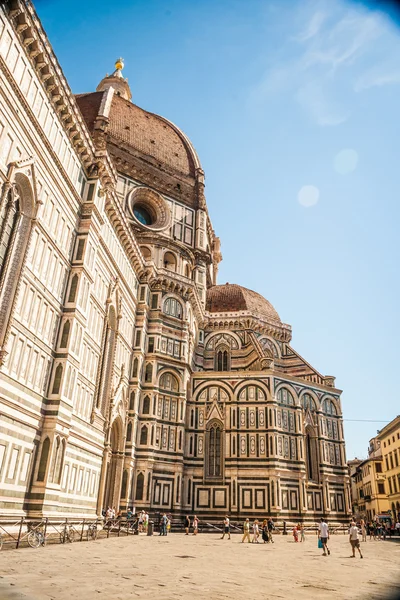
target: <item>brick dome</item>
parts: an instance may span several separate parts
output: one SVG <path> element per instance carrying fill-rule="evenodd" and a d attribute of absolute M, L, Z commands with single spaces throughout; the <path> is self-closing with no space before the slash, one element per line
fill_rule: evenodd
<path fill-rule="evenodd" d="M 107 133 L 117 144 L 123 143 L 129 146 L 140 156 L 146 157 L 155 165 L 166 168 L 171 172 L 175 172 L 187 176 L 194 176 L 196 169 L 201 167 L 196 151 L 188 138 L 178 127 L 168 120 L 160 116 L 144 110 L 118 94 L 114 94 L 109 111 Z M 77 95 L 76 100 L 83 116 L 90 130 L 93 131 L 96 118 L 100 112 L 103 99 L 103 90 L 90 93 Z"/>
<path fill-rule="evenodd" d="M 258 293 L 236 284 L 227 284 L 213 286 L 207 290 L 206 309 L 211 313 L 237 312 L 246 311 L 270 321 L 281 323 L 281 319 L 271 303 Z"/>

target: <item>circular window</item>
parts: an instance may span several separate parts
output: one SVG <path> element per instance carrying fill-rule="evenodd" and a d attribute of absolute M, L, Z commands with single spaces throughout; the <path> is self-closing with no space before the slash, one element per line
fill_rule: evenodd
<path fill-rule="evenodd" d="M 171 218 L 170 210 L 166 202 L 160 194 L 148 188 L 140 186 L 132 190 L 127 197 L 127 207 L 133 220 L 133 224 L 142 228 L 160 231 L 165 229 L 170 226 Z"/>
<path fill-rule="evenodd" d="M 136 204 L 133 209 L 134 216 L 135 216 L 138 221 L 144 225 L 149 226 L 153 224 L 154 220 L 149 210 L 144 206 L 140 204 Z"/>

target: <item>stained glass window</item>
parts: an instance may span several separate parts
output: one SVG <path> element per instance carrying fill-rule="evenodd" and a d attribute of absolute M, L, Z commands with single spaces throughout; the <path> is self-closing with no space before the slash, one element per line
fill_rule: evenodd
<path fill-rule="evenodd" d="M 153 220 L 151 215 L 149 211 L 144 206 L 140 204 L 136 204 L 133 209 L 134 214 L 137 220 L 144 225 L 149 226 L 152 224 Z"/>

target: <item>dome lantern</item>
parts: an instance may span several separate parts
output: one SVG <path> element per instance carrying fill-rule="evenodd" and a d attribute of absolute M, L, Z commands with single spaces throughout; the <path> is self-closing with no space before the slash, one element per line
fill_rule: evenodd
<path fill-rule="evenodd" d="M 122 58 L 118 58 L 115 63 L 115 71 L 110 75 L 107 74 L 101 81 L 97 87 L 95 91 L 105 91 L 110 88 L 114 88 L 116 94 L 127 100 L 131 100 L 132 94 L 128 83 L 128 79 L 123 77 L 122 72 L 124 65 L 124 61 Z"/>

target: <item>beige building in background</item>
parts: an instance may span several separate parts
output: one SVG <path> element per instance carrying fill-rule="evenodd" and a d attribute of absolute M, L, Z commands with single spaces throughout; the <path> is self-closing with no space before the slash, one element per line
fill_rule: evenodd
<path fill-rule="evenodd" d="M 352 499 L 352 504 L 354 515 L 358 518 L 363 518 L 372 521 L 376 515 L 387 513 L 389 506 L 386 489 L 386 477 L 383 471 L 383 461 L 380 443 L 377 437 L 370 439 L 368 454 L 369 455 L 367 459 L 360 462 L 352 468 L 352 478 L 351 491 L 356 494 Z M 350 461 L 351 464 L 356 461 Z"/>
<path fill-rule="evenodd" d="M 383 464 L 383 471 L 386 478 L 386 491 L 390 510 L 392 515 L 395 519 L 400 520 L 400 416 L 397 416 L 387 425 L 380 431 L 377 437 L 380 442 L 380 446 L 382 454 Z"/>
<path fill-rule="evenodd" d="M 218 265 L 222 258 L 205 199 L 205 180 L 199 157 L 187 136 L 173 123 L 136 106 L 120 59 L 113 74 L 102 79 L 96 91 L 73 96 L 31 1 L 13 0 L 0 5 L 0 510 L 2 515 L 94 517 L 110 504 L 124 511 L 130 506 L 155 514 L 164 510 L 176 516 L 195 512 L 203 519 L 221 519 L 227 512 L 234 518 L 272 516 L 277 519 L 313 521 L 325 514 L 331 522 L 347 521 L 350 507 L 340 393 L 332 376 L 323 376 L 291 347 L 291 327 L 283 322 L 271 303 L 257 293 L 235 284 L 217 285 Z"/>

